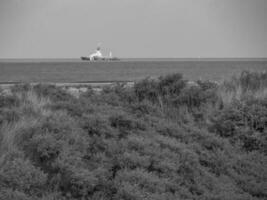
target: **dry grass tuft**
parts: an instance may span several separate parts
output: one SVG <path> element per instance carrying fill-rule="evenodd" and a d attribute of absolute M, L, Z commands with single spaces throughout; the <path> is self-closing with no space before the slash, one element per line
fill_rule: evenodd
<path fill-rule="evenodd" d="M 16 149 L 16 145 L 14 145 L 14 142 L 20 132 L 20 130 L 36 125 L 41 118 L 49 116 L 53 113 L 49 110 L 47 106 L 51 104 L 51 101 L 47 98 L 42 97 L 38 97 L 36 93 L 32 90 L 28 90 L 30 91 L 22 92 L 16 92 L 15 94 L 19 99 L 21 103 L 17 109 L 20 114 L 20 117 L 18 121 L 9 122 L 3 123 L 0 127 L 0 156 L 1 156 L 3 152 L 14 151 L 12 150 Z"/>
<path fill-rule="evenodd" d="M 21 106 L 21 110 L 25 111 L 26 110 L 30 110 L 34 113 L 37 113 L 41 115 L 42 116 L 48 116 L 52 113 L 51 112 L 48 108 L 48 105 L 51 105 L 51 102 L 49 98 L 43 97 L 39 97 L 33 90 L 29 90 L 29 91 L 22 93 L 18 93 L 17 95 L 21 101 L 22 102 Z"/>
<path fill-rule="evenodd" d="M 3 124 L 0 128 L 0 156 L 2 156 L 2 154 L 7 152 L 9 151 L 13 151 L 16 149 L 15 140 L 15 139 L 19 133 L 20 135 L 20 130 L 25 129 L 25 128 L 35 126 L 39 121 L 39 119 L 35 118 L 22 118 L 18 121 L 13 123 L 7 123 Z"/>

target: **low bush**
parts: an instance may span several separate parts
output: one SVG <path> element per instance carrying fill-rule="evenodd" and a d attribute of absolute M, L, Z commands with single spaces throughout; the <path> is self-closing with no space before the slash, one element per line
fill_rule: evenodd
<path fill-rule="evenodd" d="M 258 103 L 255 104 L 251 102 L 249 103 L 243 103 L 235 102 L 232 106 L 226 107 L 222 110 L 219 111 L 213 115 L 212 119 L 212 123 L 210 127 L 210 130 L 215 132 L 223 137 L 230 138 L 232 142 L 241 142 L 244 148 L 249 151 L 256 150 L 261 150 L 266 152 L 266 141 L 267 119 L 267 107 L 263 106 Z"/>
<path fill-rule="evenodd" d="M 10 191 L 17 191 L 14 196 L 15 199 L 23 198 L 27 199 L 27 197 L 35 197 L 42 194 L 45 189 L 46 182 L 47 178 L 46 174 L 42 171 L 34 166 L 29 160 L 17 156 L 22 156 L 19 154 L 6 154 L 2 157 L 0 165 L 1 166 L 0 173 L 0 188 L 1 189 L 7 192 L 0 193 L 0 195 L 5 195 L 10 196 L 13 192 Z"/>
<path fill-rule="evenodd" d="M 179 74 L 169 75 L 156 80 L 146 79 L 137 83 L 132 89 L 122 84 L 104 88 L 102 92 L 89 91 L 76 97 L 70 95 L 66 90 L 53 86 L 42 85 L 30 86 L 17 86 L 13 88 L 11 96 L 0 97 L 0 199 L 50 200 L 85 199 L 101 200 L 122 199 L 128 200 L 137 199 L 165 200 L 188 199 L 249 199 L 261 200 L 266 199 L 267 163 L 267 108 L 266 97 L 261 92 L 261 97 L 251 94 L 248 90 L 266 89 L 264 74 L 243 73 L 240 78 L 221 85 L 208 81 L 198 81 L 192 85 Z M 230 94 L 227 102 L 222 94 Z"/>
<path fill-rule="evenodd" d="M 18 109 L 12 108 L 13 109 L 5 108 L 4 109 L 0 109 L 0 125 L 5 123 L 9 123 L 14 122 L 18 120 L 20 116 L 20 113 L 16 110 Z"/>
<path fill-rule="evenodd" d="M 158 101 L 159 92 L 158 89 L 158 82 L 154 80 L 145 79 L 139 82 L 134 85 L 134 91 L 136 96 L 139 101 L 141 101 L 145 99 L 149 99 L 148 100 L 153 102 L 154 103 Z"/>
<path fill-rule="evenodd" d="M 0 95 L 0 109 L 4 108 L 8 108 L 15 107 L 19 106 L 20 102 L 19 98 L 17 96 L 13 95 L 9 96 L 10 95 L 6 96 Z"/>
<path fill-rule="evenodd" d="M 40 84 L 33 86 L 33 90 L 38 96 L 42 97 L 46 97 L 55 102 L 62 101 L 70 101 L 68 100 L 73 99 L 76 97 L 74 97 L 66 91 L 61 88 L 57 87 L 54 85 L 45 85 Z"/>

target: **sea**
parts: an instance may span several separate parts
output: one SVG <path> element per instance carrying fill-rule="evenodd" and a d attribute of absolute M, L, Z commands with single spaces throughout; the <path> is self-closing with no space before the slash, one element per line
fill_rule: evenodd
<path fill-rule="evenodd" d="M 118 61 L 96 61 L 92 62 L 88 61 L 83 61 L 79 59 L 0 59 L 0 84 L 9 83 L 76 83 L 99 82 L 132 82 L 147 78 L 157 78 L 157 77 L 175 73 L 179 73 L 183 74 L 184 78 L 192 81 L 199 80 L 209 80 L 221 82 L 222 81 L 238 75 L 244 71 L 267 71 L 267 58 L 124 58 Z"/>

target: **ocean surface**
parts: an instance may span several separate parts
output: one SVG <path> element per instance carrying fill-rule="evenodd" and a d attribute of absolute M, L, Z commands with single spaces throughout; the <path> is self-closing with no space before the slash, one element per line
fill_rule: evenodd
<path fill-rule="evenodd" d="M 156 77 L 173 73 L 182 73 L 186 79 L 192 80 L 196 80 L 200 79 L 204 80 L 208 79 L 211 80 L 222 81 L 240 73 L 245 70 L 254 71 L 267 71 L 267 59 L 252 59 L 248 58 L 240 59 L 201 59 L 197 58 L 193 59 L 151 59 L 123 59 L 119 61 L 98 61 L 94 62 L 82 61 L 78 59 L 0 59 L 0 83 L 21 82 L 61 83 L 78 82 L 99 82 L 122 81 L 135 81 L 149 77 Z"/>

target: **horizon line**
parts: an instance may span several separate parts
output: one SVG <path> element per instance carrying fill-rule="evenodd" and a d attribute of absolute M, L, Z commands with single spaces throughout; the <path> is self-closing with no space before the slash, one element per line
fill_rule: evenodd
<path fill-rule="evenodd" d="M 267 59 L 267 57 L 117 57 L 120 59 Z M 28 57 L 22 58 L 17 57 L 5 58 L 1 58 L 0 56 L 0 60 L 30 60 L 55 59 L 55 60 L 58 59 L 80 59 L 80 57 L 42 57 L 31 57 L 33 58 Z"/>

